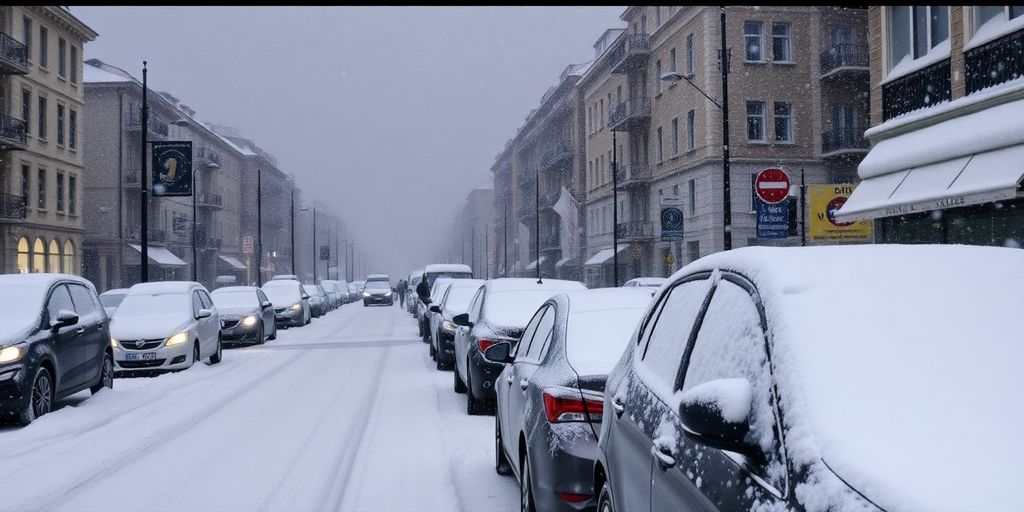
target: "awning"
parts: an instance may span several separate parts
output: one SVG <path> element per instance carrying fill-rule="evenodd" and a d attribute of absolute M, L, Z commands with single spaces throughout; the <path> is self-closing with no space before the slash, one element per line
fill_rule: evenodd
<path fill-rule="evenodd" d="M 585 265 L 600 265 L 605 263 L 612 259 L 613 255 L 613 248 L 608 248 L 600 251 L 585 262 Z M 619 244 L 618 252 L 621 253 L 629 247 L 629 244 Z"/>
<path fill-rule="evenodd" d="M 148 256 L 150 260 L 158 265 L 168 267 L 184 267 L 188 264 L 176 256 L 165 247 L 161 246 L 148 246 Z M 141 254 L 142 249 L 140 245 L 134 244 L 128 244 Z"/>
<path fill-rule="evenodd" d="M 529 264 L 525 269 L 526 270 L 535 270 L 539 261 L 535 260 Z M 540 263 L 541 264 L 542 264 L 546 261 L 547 257 L 545 255 L 541 255 L 539 259 Z"/>
<path fill-rule="evenodd" d="M 231 256 L 218 254 L 218 257 L 223 261 L 233 268 L 237 270 L 245 270 L 248 268 L 237 259 Z"/>
<path fill-rule="evenodd" d="M 560 268 L 567 265 L 569 263 L 575 259 L 573 256 L 569 256 L 560 260 L 555 264 L 556 268 Z"/>
<path fill-rule="evenodd" d="M 1017 145 L 921 166 L 862 180 L 849 199 L 836 214 L 837 221 L 849 221 L 892 216 L 1013 199 L 1021 194 L 1020 185 L 1024 176 L 1024 145 Z"/>

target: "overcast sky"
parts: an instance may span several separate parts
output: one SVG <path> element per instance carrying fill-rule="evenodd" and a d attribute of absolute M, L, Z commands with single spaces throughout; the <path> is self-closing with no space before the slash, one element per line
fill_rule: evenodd
<path fill-rule="evenodd" d="M 367 270 L 405 274 L 434 258 L 459 206 L 473 187 L 491 184 L 490 167 L 499 151 L 567 65 L 592 60 L 594 43 L 605 29 L 625 25 L 618 17 L 624 7 L 227 7 L 72 7 L 71 11 L 100 35 L 85 47 L 85 59 L 98 58 L 141 77 L 141 60 L 148 60 L 150 88 L 171 92 L 206 120 L 235 127 L 277 158 L 281 170 L 296 175 L 306 197 L 325 201 L 346 219 L 358 247 L 374 265 Z"/>

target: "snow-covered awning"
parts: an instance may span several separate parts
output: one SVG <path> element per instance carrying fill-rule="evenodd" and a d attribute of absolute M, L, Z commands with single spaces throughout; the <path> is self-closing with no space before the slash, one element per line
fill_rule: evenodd
<path fill-rule="evenodd" d="M 612 259 L 614 251 L 610 248 L 600 251 L 586 261 L 585 265 L 600 265 L 605 263 Z M 619 244 L 618 252 L 621 253 L 629 247 L 629 244 Z"/>
<path fill-rule="evenodd" d="M 231 256 L 225 255 L 218 255 L 219 258 L 233 268 L 237 270 L 246 270 L 247 267 L 243 264 L 237 259 Z"/>
<path fill-rule="evenodd" d="M 535 270 L 539 261 L 535 260 L 529 264 L 525 269 L 526 270 Z M 542 264 L 546 261 L 547 257 L 545 255 L 541 255 L 539 259 L 540 263 L 541 264 Z"/>
<path fill-rule="evenodd" d="M 565 266 L 575 259 L 573 256 L 569 256 L 558 261 L 555 266 L 558 268 Z"/>
<path fill-rule="evenodd" d="M 169 267 L 183 267 L 188 266 L 186 262 L 182 260 L 172 253 L 166 247 L 160 246 L 148 246 L 148 258 L 157 265 Z M 128 244 L 141 254 L 141 246 L 136 244 Z"/>

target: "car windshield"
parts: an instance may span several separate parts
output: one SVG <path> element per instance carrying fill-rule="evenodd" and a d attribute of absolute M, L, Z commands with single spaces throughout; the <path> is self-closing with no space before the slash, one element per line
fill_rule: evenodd
<path fill-rule="evenodd" d="M 190 315 L 192 311 L 192 299 L 189 293 L 161 293 L 155 294 L 129 293 L 120 304 L 114 314 L 114 319 L 120 319 L 136 317 L 176 317 Z"/>
<path fill-rule="evenodd" d="M 453 287 L 449 291 L 444 303 L 444 307 L 445 311 L 457 314 L 459 313 L 466 312 L 469 304 L 473 297 L 478 292 L 478 287 Z"/>
<path fill-rule="evenodd" d="M 43 285 L 13 284 L 0 285 L 0 322 L 7 322 L 27 325 L 38 321 L 46 295 L 48 287 Z M 0 340 L 1 346 L 5 340 Z"/>
<path fill-rule="evenodd" d="M 301 296 L 299 292 L 299 286 L 292 283 L 287 283 L 283 285 L 278 285 L 274 283 L 269 283 L 262 288 L 269 301 L 277 308 L 282 308 L 301 301 Z"/>
<path fill-rule="evenodd" d="M 124 299 L 126 295 L 125 293 L 110 293 L 106 294 L 103 294 L 99 296 L 100 301 L 103 307 L 118 307 Z"/>
<path fill-rule="evenodd" d="M 259 307 L 259 301 L 256 292 L 251 290 L 243 290 L 227 291 L 217 290 L 210 294 L 215 304 L 218 308 L 222 307 L 227 308 Z"/>
<path fill-rule="evenodd" d="M 368 281 L 365 286 L 366 291 L 367 290 L 382 291 L 391 289 L 389 282 L 385 281 Z"/>

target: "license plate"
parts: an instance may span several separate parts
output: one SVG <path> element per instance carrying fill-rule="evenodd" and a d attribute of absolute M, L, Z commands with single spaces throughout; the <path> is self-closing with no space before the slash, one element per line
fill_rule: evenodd
<path fill-rule="evenodd" d="M 125 359 L 125 360 L 130 361 L 137 361 L 152 360 L 156 358 L 156 353 L 140 353 L 142 354 L 134 353 L 127 353 Z"/>

